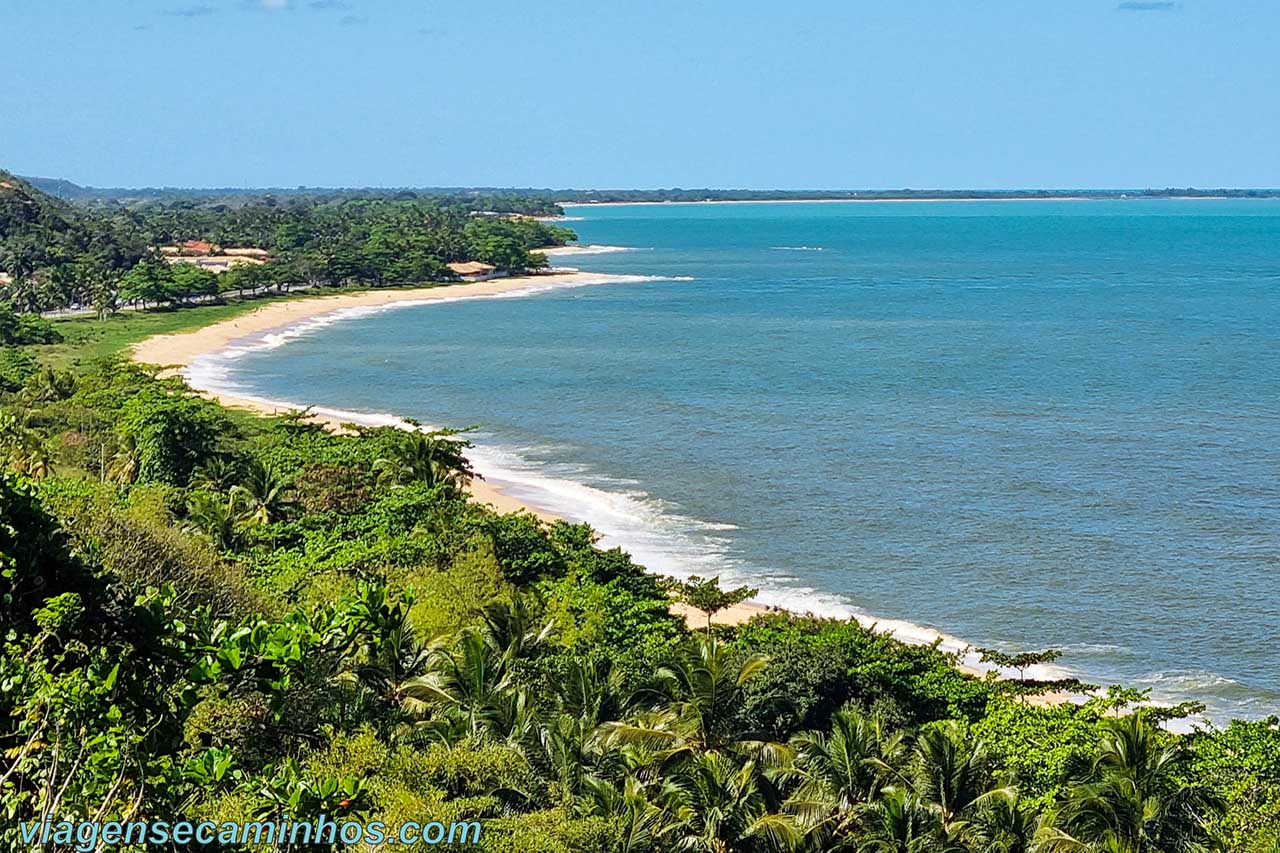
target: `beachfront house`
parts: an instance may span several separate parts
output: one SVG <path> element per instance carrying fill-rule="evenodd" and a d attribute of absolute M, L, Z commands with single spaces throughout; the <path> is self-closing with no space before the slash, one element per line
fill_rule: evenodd
<path fill-rule="evenodd" d="M 222 273 L 237 265 L 263 265 L 271 259 L 268 250 L 254 247 L 224 249 L 220 246 L 207 241 L 189 240 L 178 244 L 161 246 L 159 250 L 169 264 L 191 264 L 215 273 Z"/>
<path fill-rule="evenodd" d="M 261 258 L 237 255 L 221 254 L 196 257 L 186 256 L 167 256 L 166 259 L 170 265 L 183 264 L 191 264 L 214 273 L 223 273 L 235 266 L 242 265 L 261 265 L 267 262 Z"/>
<path fill-rule="evenodd" d="M 482 281 L 507 275 L 504 271 L 499 271 L 494 265 L 477 261 L 470 261 L 466 262 L 454 262 L 446 265 L 452 274 L 463 281 Z"/>

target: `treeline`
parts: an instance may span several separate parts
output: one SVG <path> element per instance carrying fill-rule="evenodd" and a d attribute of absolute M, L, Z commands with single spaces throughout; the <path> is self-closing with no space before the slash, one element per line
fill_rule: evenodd
<path fill-rule="evenodd" d="M 561 213 L 550 190 L 498 188 L 448 187 L 426 188 L 332 188 L 313 187 L 277 188 L 186 188 L 164 187 L 140 188 L 103 188 L 83 186 L 63 179 L 29 177 L 23 179 L 36 189 L 61 199 L 93 208 L 118 208 L 153 202 L 198 202 L 202 204 L 238 206 L 266 199 L 281 203 L 303 200 L 316 203 L 336 203 L 352 200 L 432 200 L 477 213 L 506 213 L 536 216 L 553 216 Z"/>
<path fill-rule="evenodd" d="M 92 188 L 57 179 L 29 178 L 33 186 L 67 200 L 97 206 L 117 206 L 146 201 L 167 201 L 197 199 L 231 205 L 266 196 L 281 200 L 306 198 L 329 202 L 350 199 L 387 198 L 443 198 L 474 211 L 557 215 L 556 201 L 578 203 L 639 201 L 818 200 L 841 199 L 890 200 L 1016 199 L 1089 198 L 1097 199 L 1190 197 L 1265 198 L 1280 197 L 1280 188 L 1209 188 L 1181 187 L 1121 189 L 1094 188 L 993 190 L 973 189 L 746 189 L 701 188 L 615 189 L 452 187 L 397 189 L 274 188 L 266 189 L 221 188 L 208 189 L 158 188 Z"/>
<path fill-rule="evenodd" d="M 647 190 L 536 190 L 563 203 L 743 201 L 864 200 L 963 200 L 1066 199 L 1085 198 L 1102 200 L 1176 198 L 1280 198 L 1280 189 L 1213 189 L 1179 188 L 1119 190 L 1103 189 L 1022 190 L 871 189 L 863 190 L 802 190 L 694 189 L 671 188 Z"/>
<path fill-rule="evenodd" d="M 447 262 L 477 260 L 514 272 L 545 266 L 545 258 L 532 250 L 574 239 L 572 231 L 527 216 L 477 215 L 476 207 L 497 207 L 520 213 L 541 213 L 549 209 L 543 201 L 491 198 L 347 197 L 252 198 L 230 205 L 187 199 L 135 205 L 76 208 L 42 193 L 7 173 L 0 173 L 0 299 L 25 312 L 92 307 L 105 315 L 123 303 L 171 304 L 203 296 L 292 286 L 376 286 L 448 279 Z M 262 248 L 271 252 L 270 264 L 237 266 L 216 278 L 203 270 L 172 266 L 155 252 L 157 247 L 189 240 L 205 241 L 227 248 Z"/>
<path fill-rule="evenodd" d="M 1157 724 L 1186 710 L 1133 709 L 1140 694 L 1118 689 L 1083 706 L 1037 707 L 1034 684 L 973 679 L 936 648 L 908 646 L 852 622 L 767 614 L 740 628 L 691 629 L 669 612 L 668 587 L 618 550 L 600 550 L 589 527 L 491 511 L 468 501 L 463 490 L 471 476 L 465 434 L 372 429 L 336 436 L 308 423 L 305 412 L 274 419 L 234 418 L 180 383 L 126 363 L 104 362 L 67 370 L 41 369 L 0 399 L 0 621 L 0 840 L 17 850 L 17 823 L 42 816 L 158 820 L 344 819 L 483 821 L 482 849 L 510 853 L 817 853 L 821 851 L 1125 851 L 1131 853 L 1274 850 L 1280 825 L 1280 730 L 1275 719 L 1176 737 Z M 706 582 L 678 585 L 689 602 L 709 611 L 736 597 Z M 47 344 L 27 343 L 21 351 L 39 362 Z"/>

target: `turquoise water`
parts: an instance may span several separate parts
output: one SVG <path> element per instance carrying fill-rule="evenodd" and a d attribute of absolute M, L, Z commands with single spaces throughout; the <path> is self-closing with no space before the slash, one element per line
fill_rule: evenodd
<path fill-rule="evenodd" d="M 872 614 L 908 636 L 933 627 L 952 640 L 1015 650 L 1060 646 L 1065 669 L 1092 679 L 1152 688 L 1157 699 L 1201 699 L 1215 719 L 1280 712 L 1280 201 L 1159 201 L 685 205 L 569 208 L 583 242 L 631 250 L 560 257 L 556 263 L 645 277 L 626 283 L 368 313 L 247 348 L 231 360 L 199 366 L 204 381 L 234 384 L 260 396 L 364 412 L 407 414 L 433 424 L 480 425 L 480 468 L 524 498 L 593 523 L 659 572 L 715 574 L 761 587 L 763 600 L 818 612 Z"/>

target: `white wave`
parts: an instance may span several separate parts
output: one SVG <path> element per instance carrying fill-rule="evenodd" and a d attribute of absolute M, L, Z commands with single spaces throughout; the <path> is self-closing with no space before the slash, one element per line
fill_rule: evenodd
<path fill-rule="evenodd" d="M 1219 691 L 1223 688 L 1241 687 L 1240 683 L 1228 677 L 1206 670 L 1156 671 L 1134 680 L 1134 686 L 1151 688 L 1154 693 L 1158 692 L 1184 696 L 1205 691 Z"/>
<path fill-rule="evenodd" d="M 651 572 L 681 578 L 718 576 L 726 587 L 749 586 L 761 590 L 754 600 L 759 604 L 823 618 L 854 619 L 861 625 L 914 645 L 936 645 L 944 652 L 958 655 L 963 664 L 981 672 L 999 669 L 981 662 L 971 643 L 929 627 L 899 619 L 875 617 L 859 609 L 847 598 L 796 583 L 797 578 L 782 571 L 749 566 L 733 552 L 732 542 L 721 534 L 738 529 L 736 524 L 695 519 L 642 490 L 623 488 L 625 481 L 596 476 L 583 469 L 566 470 L 528 459 L 531 448 L 513 448 L 486 442 L 480 435 L 469 456 L 487 483 L 527 505 L 576 522 L 588 522 L 600 534 L 602 547 L 620 547 Z M 278 409 L 304 409 L 307 403 L 255 396 L 230 378 L 230 364 L 193 365 L 185 371 L 190 384 L 203 390 L 218 391 Z M 401 415 L 311 406 L 316 414 L 345 423 L 410 428 Z M 1055 680 L 1076 674 L 1064 667 L 1048 665 L 1029 668 L 1028 677 Z M 278 346 L 317 327 L 309 324 L 307 330 L 275 336 L 270 346 Z M 244 346 L 232 359 L 252 350 Z"/>
<path fill-rule="evenodd" d="M 538 250 L 549 256 L 588 255 L 638 251 L 646 251 L 642 248 L 634 247 L 586 244 L 588 245 L 564 246 L 554 247 Z"/>
<path fill-rule="evenodd" d="M 983 672 L 1000 670 L 982 661 L 968 641 L 910 621 L 868 615 L 847 598 L 797 583 L 798 579 L 782 570 L 745 565 L 723 533 L 738 529 L 736 524 L 696 519 L 625 481 L 607 478 L 581 468 L 550 465 L 529 459 L 537 448 L 508 448 L 481 435 L 470 455 L 487 482 L 524 503 L 572 520 L 590 523 L 600 535 L 603 547 L 621 547 L 652 572 L 676 576 L 719 576 L 726 586 L 745 585 L 761 589 L 756 599 L 759 604 L 827 618 L 851 619 L 910 644 L 931 645 L 957 656 L 964 665 Z M 279 347 L 344 320 L 368 316 L 397 308 L 481 298 L 515 298 L 593 282 L 539 284 L 502 294 L 405 301 L 383 305 L 340 309 L 229 347 L 217 353 L 197 358 L 183 372 L 188 382 L 197 389 L 224 393 L 278 408 L 306 408 L 307 403 L 262 398 L 238 383 L 232 373 L 235 361 L 249 353 Z M 1152 686 L 1155 702 L 1219 685 L 1220 675 L 1155 673 L 1144 686 Z M 402 417 L 394 414 L 311 406 L 317 414 L 343 422 L 372 426 L 409 427 Z M 1039 679 L 1056 679 L 1083 675 L 1067 666 L 1047 665 L 1031 667 L 1025 675 Z M 609 282 L 687 281 L 693 278 L 633 275 L 601 278 Z M 1080 647 L 1070 650 L 1089 653 L 1128 651 L 1122 647 Z"/>
<path fill-rule="evenodd" d="M 822 247 L 815 247 L 804 245 L 800 246 L 774 246 L 769 248 L 774 250 L 785 251 L 819 252 L 826 250 Z"/>

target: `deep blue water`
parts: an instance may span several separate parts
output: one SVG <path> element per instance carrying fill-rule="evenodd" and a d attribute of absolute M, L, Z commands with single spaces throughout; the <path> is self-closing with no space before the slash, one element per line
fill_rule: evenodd
<path fill-rule="evenodd" d="M 715 573 L 762 587 L 763 600 L 827 612 L 857 612 L 934 628 L 967 642 L 1016 650 L 1061 646 L 1066 668 L 1090 678 L 1152 688 L 1158 698 L 1205 700 L 1212 716 L 1263 716 L 1280 704 L 1280 201 L 1084 201 L 1068 202 L 686 205 L 569 208 L 583 243 L 631 247 L 632 251 L 562 257 L 556 263 L 653 278 L 530 296 L 411 307 L 350 319 L 234 360 L 231 377 L 263 397 L 414 416 L 428 423 L 481 426 L 480 465 L 525 497 L 593 523 L 657 571 Z"/>

